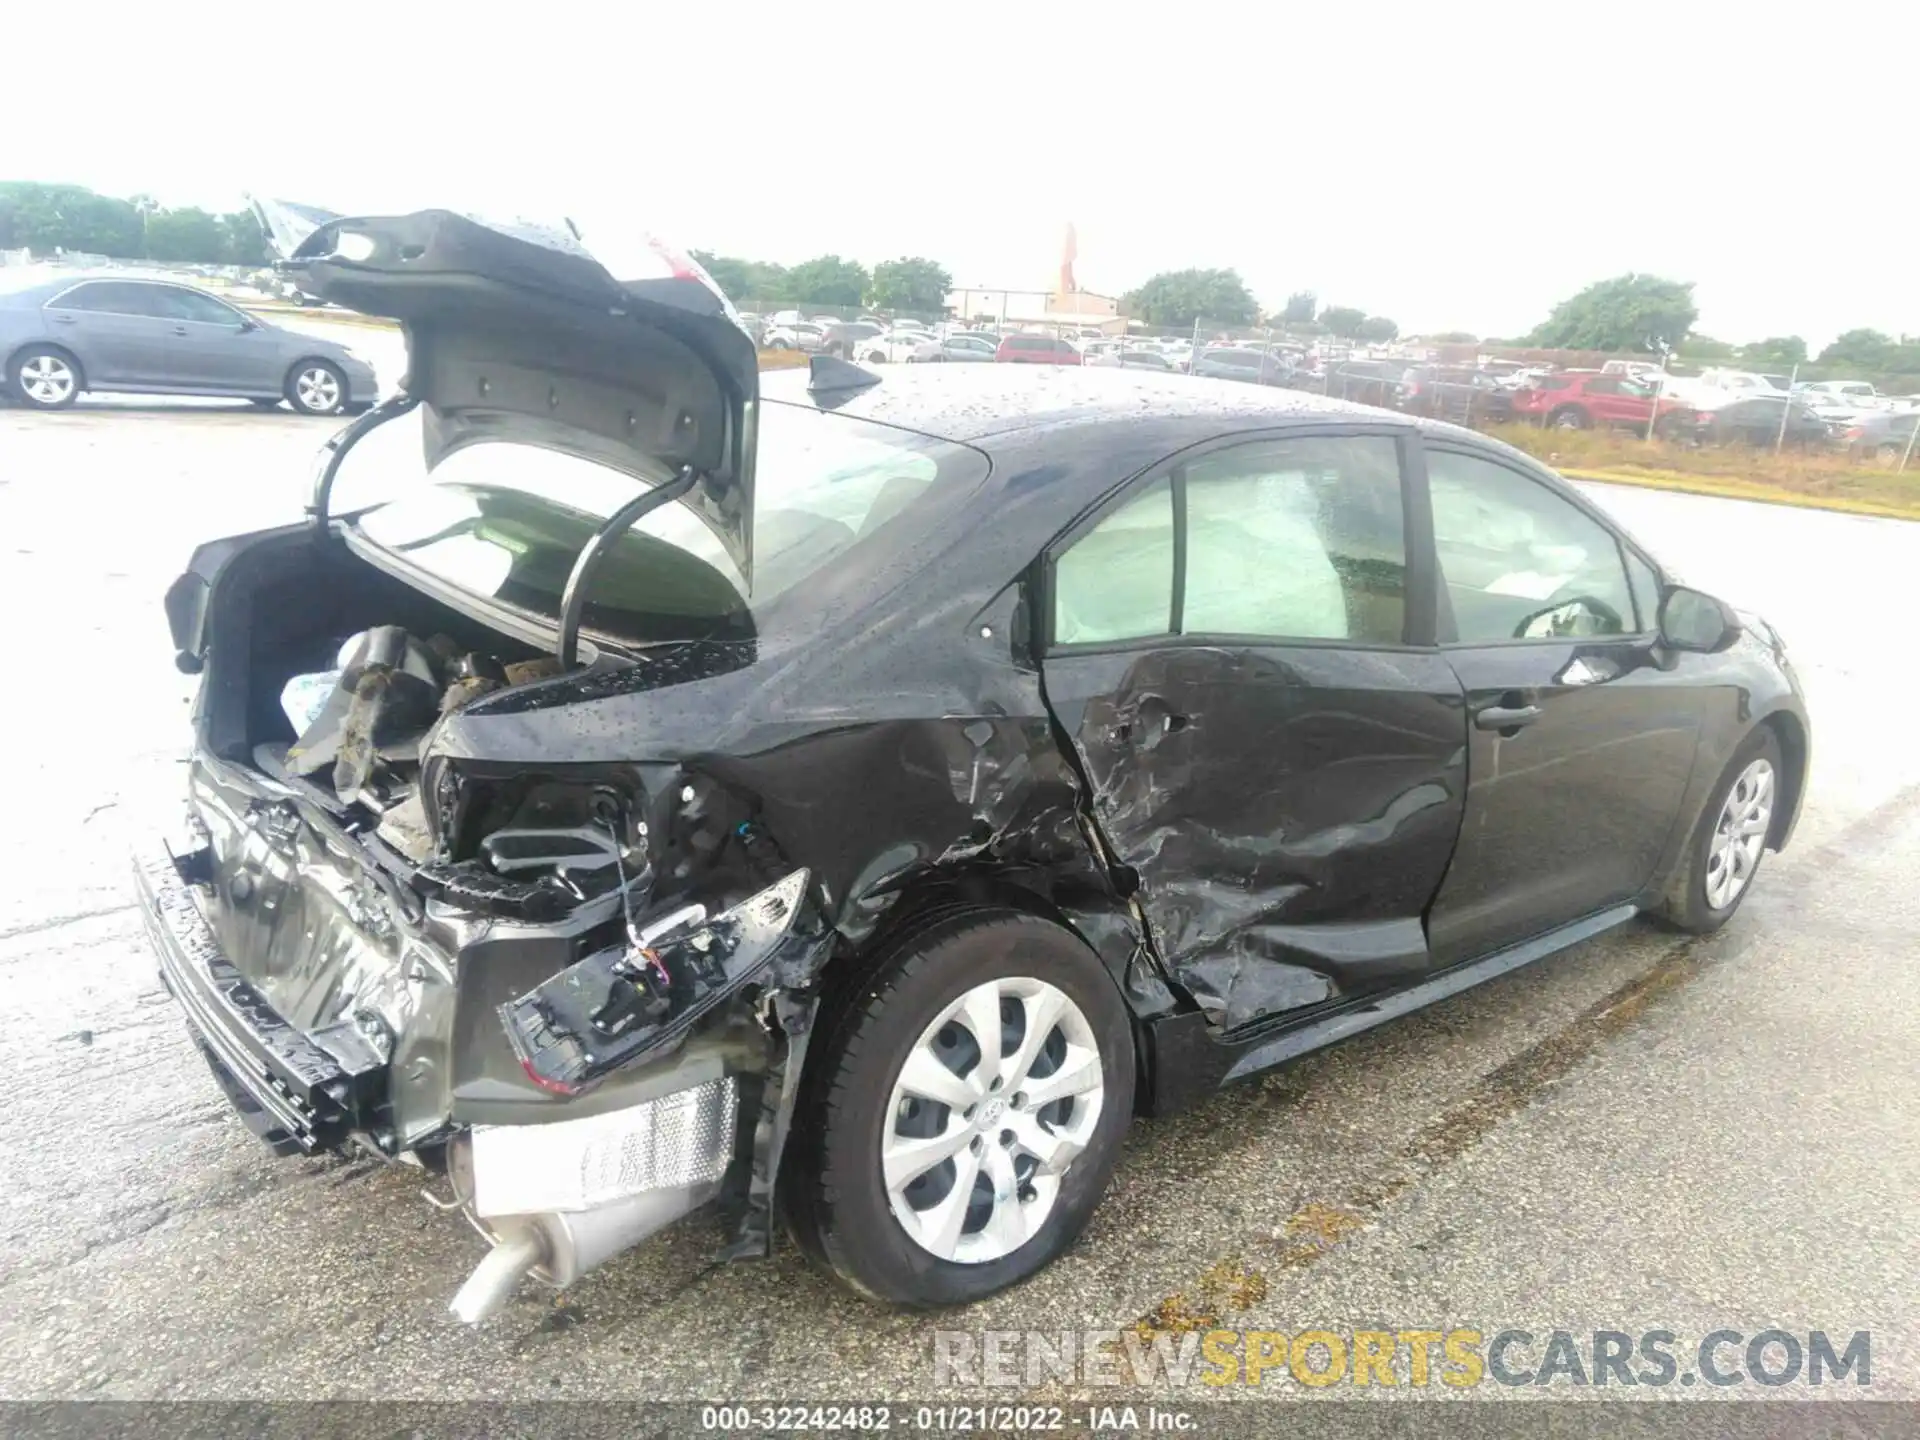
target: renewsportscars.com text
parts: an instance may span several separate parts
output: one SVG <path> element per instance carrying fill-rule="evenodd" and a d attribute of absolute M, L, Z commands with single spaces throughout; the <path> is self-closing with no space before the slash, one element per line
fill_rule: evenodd
<path fill-rule="evenodd" d="M 1344 1384 L 1359 1386 L 1578 1386 L 1683 1387 L 1871 1385 L 1871 1331 L 1719 1330 L 1689 1340 L 1668 1329 L 1576 1331 L 1511 1327 L 1494 1330 L 1454 1327 L 1338 1331 L 1312 1328 L 1294 1332 L 1220 1329 L 1179 1334 L 1126 1331 L 938 1331 L 934 1338 L 934 1382 L 937 1386 L 1034 1387 L 1061 1380 L 1079 1385 L 1168 1387 L 1294 1384 L 1316 1388 Z"/>

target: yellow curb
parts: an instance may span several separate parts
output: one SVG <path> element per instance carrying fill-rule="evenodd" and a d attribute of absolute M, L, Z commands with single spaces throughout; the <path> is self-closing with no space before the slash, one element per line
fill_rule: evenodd
<path fill-rule="evenodd" d="M 1906 506 L 1844 496 L 1823 496 L 1791 491 L 1731 477 L 1650 474 L 1646 472 L 1555 468 L 1568 479 L 1632 486 L 1807 509 L 1823 510 L 1905 520 L 1920 520 L 1920 483 L 1916 483 L 1914 503 Z"/>

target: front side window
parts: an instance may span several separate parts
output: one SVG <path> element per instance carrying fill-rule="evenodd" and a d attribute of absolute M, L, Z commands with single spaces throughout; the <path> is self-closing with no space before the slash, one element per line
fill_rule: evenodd
<path fill-rule="evenodd" d="M 1107 643 L 1175 634 L 1398 644 L 1404 628 L 1405 550 L 1397 444 L 1388 436 L 1261 440 L 1210 452 L 1131 497 L 1063 551 L 1054 566 L 1054 640 L 1063 644 Z"/>
<path fill-rule="evenodd" d="M 1460 642 L 1477 644 L 1568 636 L 1620 635 L 1636 632 L 1634 603 L 1616 539 L 1608 529 L 1545 484 L 1496 461 L 1452 451 L 1430 450 L 1427 457 L 1436 550 Z"/>
<path fill-rule="evenodd" d="M 172 286 L 157 286 L 150 289 L 157 309 L 164 315 L 175 320 L 229 326 L 237 324 L 240 318 L 235 311 L 213 298 L 188 289 Z"/>

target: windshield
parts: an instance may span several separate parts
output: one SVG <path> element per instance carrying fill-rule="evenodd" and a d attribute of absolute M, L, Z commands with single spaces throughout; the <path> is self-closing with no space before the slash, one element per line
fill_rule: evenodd
<path fill-rule="evenodd" d="M 637 642 L 746 635 L 761 631 L 774 603 L 829 567 L 854 563 L 871 537 L 909 510 L 935 485 L 972 485 L 986 473 L 986 458 L 965 446 L 800 405 L 766 402 L 760 419 L 752 592 L 712 532 L 687 507 L 671 503 L 643 517 L 605 552 L 584 614 L 584 628 L 617 641 Z M 358 518 L 363 536 L 459 589 L 553 620 L 575 559 L 605 518 L 636 494 L 642 482 L 585 459 L 521 443 L 481 442 L 449 454 L 430 474 L 424 471 L 418 412 L 381 426 L 351 452 L 341 478 L 357 489 L 371 483 L 391 498 Z"/>

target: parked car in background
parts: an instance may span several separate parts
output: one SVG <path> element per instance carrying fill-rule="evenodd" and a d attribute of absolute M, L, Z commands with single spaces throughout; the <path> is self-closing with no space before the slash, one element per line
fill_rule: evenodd
<path fill-rule="evenodd" d="M 1907 458 L 1914 439 L 1916 424 L 1920 424 L 1920 410 L 1907 409 L 1863 412 L 1832 428 L 1835 440 L 1856 458 L 1873 458 L 1885 464 L 1897 465 Z"/>
<path fill-rule="evenodd" d="M 1285 385 L 1292 376 L 1292 367 L 1281 358 L 1259 350 L 1227 347 L 1204 349 L 1192 362 L 1191 373 L 1197 376 L 1228 379 L 1261 384 Z"/>
<path fill-rule="evenodd" d="M 1800 449 L 1826 446 L 1832 437 L 1831 428 L 1810 407 L 1784 394 L 1749 395 L 1706 409 L 1689 409 L 1682 405 L 1661 414 L 1655 432 L 1664 438 L 1700 444 L 1738 444 L 1770 448 L 1777 444 Z"/>
<path fill-rule="evenodd" d="M 1142 347 L 1124 347 L 1116 351 L 1107 351 L 1098 356 L 1088 356 L 1084 362 L 1090 366 L 1150 370 L 1162 373 L 1177 373 L 1176 368 L 1166 355 L 1154 348 Z"/>
<path fill-rule="evenodd" d="M 21 405 L 48 410 L 70 406 L 80 394 L 111 392 L 244 398 L 270 409 L 284 402 L 305 415 L 327 415 L 367 408 L 378 396 L 374 369 L 340 343 L 282 329 L 202 290 L 173 281 L 109 272 L 98 274 L 37 272 L 9 277 L 0 293 L 0 367 L 9 393 Z"/>
<path fill-rule="evenodd" d="M 864 347 L 883 334 L 883 327 L 872 321 L 836 322 L 824 328 L 819 352 L 848 359 L 867 353 Z"/>
<path fill-rule="evenodd" d="M 1393 408 L 1398 397 L 1400 381 L 1407 367 L 1400 362 L 1359 359 L 1331 363 L 1314 388 L 1330 396 L 1385 408 Z"/>
<path fill-rule="evenodd" d="M 890 330 L 855 342 L 852 358 L 870 363 L 903 363 L 913 359 L 917 350 L 931 342 L 931 337 L 925 332 L 914 330 Z"/>
<path fill-rule="evenodd" d="M 825 332 L 824 328 L 809 321 L 789 321 L 775 324 L 766 331 L 762 343 L 765 348 L 775 350 L 792 350 L 810 354 L 821 352 Z"/>
<path fill-rule="evenodd" d="M 1662 373 L 1662 367 L 1655 362 L 1643 361 L 1632 361 L 1615 359 L 1604 362 L 1600 373 L 1608 375 L 1617 375 L 1651 384 L 1654 377 Z"/>
<path fill-rule="evenodd" d="M 1798 388 L 1806 395 L 1815 398 L 1817 403 L 1844 401 L 1854 404 L 1856 408 L 1867 408 L 1879 404 L 1882 398 L 1874 385 L 1869 381 L 1809 381 Z"/>
<path fill-rule="evenodd" d="M 1069 341 L 1045 334 L 1020 333 L 1006 336 L 1000 341 L 994 357 L 998 362 L 1065 365 L 1081 365 L 1083 360 L 1078 350 Z"/>
<path fill-rule="evenodd" d="M 1572 429 L 1626 427 L 1645 434 L 1657 413 L 1683 408 L 1683 402 L 1662 398 L 1657 403 L 1652 389 L 1624 377 L 1593 372 L 1568 372 L 1541 376 L 1512 393 L 1511 401 L 1515 418 L 1533 420 L 1555 428 Z"/>
<path fill-rule="evenodd" d="M 922 339 L 906 358 L 914 362 L 990 362 L 995 359 L 999 341 L 993 337 L 966 332 L 954 332 L 941 339 Z"/>
<path fill-rule="evenodd" d="M 1467 425 L 1503 423 L 1514 418 L 1511 394 L 1492 373 L 1465 367 L 1417 366 L 1406 369 L 1399 383 L 1395 406 L 1405 412 Z"/>

